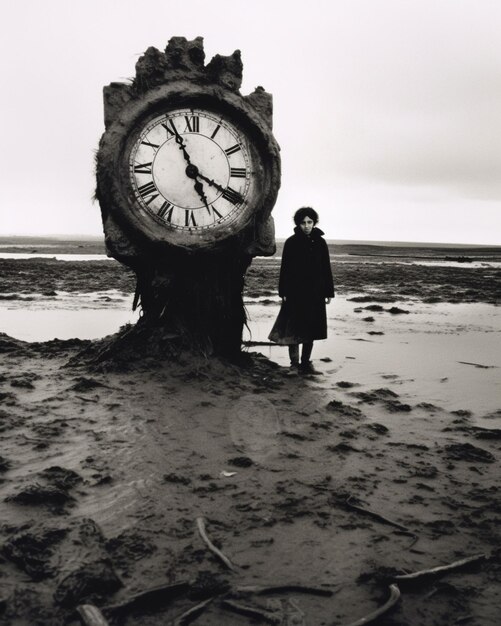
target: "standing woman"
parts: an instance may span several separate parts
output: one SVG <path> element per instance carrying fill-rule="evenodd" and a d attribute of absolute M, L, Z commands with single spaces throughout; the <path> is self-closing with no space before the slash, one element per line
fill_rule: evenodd
<path fill-rule="evenodd" d="M 270 340 L 281 345 L 288 345 L 291 364 L 291 373 L 299 373 L 314 374 L 319 373 L 314 368 L 310 360 L 314 340 L 325 339 L 327 335 L 326 305 L 334 295 L 334 289 L 328 247 L 323 237 L 323 231 L 316 227 L 319 219 L 317 212 L 309 207 L 299 208 L 294 215 L 295 228 L 294 234 L 286 240 L 283 251 L 279 283 L 279 296 L 283 299 L 280 312 L 269 336 Z M 298 344 L 302 344 L 301 360 Z"/>

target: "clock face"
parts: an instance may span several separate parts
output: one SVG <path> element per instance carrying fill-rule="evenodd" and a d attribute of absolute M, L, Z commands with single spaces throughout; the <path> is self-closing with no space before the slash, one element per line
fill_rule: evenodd
<path fill-rule="evenodd" d="M 257 167 L 256 158 L 244 131 L 231 121 L 220 114 L 199 108 L 178 108 L 157 116 L 144 123 L 134 141 L 128 157 L 129 179 L 135 201 L 140 206 L 140 212 L 154 219 L 156 223 L 168 229 L 187 234 L 223 230 L 245 214 L 252 200 L 259 192 L 256 171 Z"/>

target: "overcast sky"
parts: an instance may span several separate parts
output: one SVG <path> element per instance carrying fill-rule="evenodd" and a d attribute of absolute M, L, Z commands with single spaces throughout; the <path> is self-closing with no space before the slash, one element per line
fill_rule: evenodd
<path fill-rule="evenodd" d="M 93 158 L 103 127 L 102 86 L 134 76 L 135 62 L 149 45 L 163 50 L 170 36 L 204 37 L 207 63 L 215 53 L 228 54 L 240 48 L 244 65 L 243 95 L 262 84 L 274 97 L 274 132 L 282 150 L 283 186 L 273 213 L 279 238 L 290 235 L 293 211 L 306 204 L 317 208 L 327 238 L 501 244 L 501 2 L 497 0 L 19 0 L 3 3 L 0 28 L 1 130 L 0 170 L 2 183 L 0 234 L 102 234 L 99 206 L 91 201 L 94 189 Z"/>

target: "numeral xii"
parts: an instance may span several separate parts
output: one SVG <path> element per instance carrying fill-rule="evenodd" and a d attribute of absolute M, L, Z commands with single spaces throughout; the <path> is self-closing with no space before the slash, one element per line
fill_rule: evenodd
<path fill-rule="evenodd" d="M 185 116 L 186 126 L 186 130 L 189 132 L 194 132 L 198 133 L 199 131 L 199 117 L 197 116 Z"/>

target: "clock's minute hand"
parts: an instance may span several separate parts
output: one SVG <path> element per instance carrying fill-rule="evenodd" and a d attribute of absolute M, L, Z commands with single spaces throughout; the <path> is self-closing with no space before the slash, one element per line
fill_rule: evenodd
<path fill-rule="evenodd" d="M 204 204 L 210 215 L 211 211 L 208 205 L 208 201 L 204 191 L 203 185 L 197 178 L 199 174 L 198 169 L 193 163 L 189 163 L 185 171 L 186 175 L 190 178 L 194 180 L 194 187 L 200 198 Z"/>
<path fill-rule="evenodd" d="M 207 198 L 204 191 L 202 183 L 196 179 L 198 174 L 198 168 L 190 162 L 191 160 L 183 140 L 172 120 L 170 120 L 170 125 L 174 131 L 176 143 L 178 143 L 180 151 L 182 150 L 184 158 L 188 164 L 186 170 L 186 175 L 194 180 L 194 187 L 200 198 L 210 214 L 210 207 L 209 209 Z"/>
<path fill-rule="evenodd" d="M 175 139 L 176 143 L 178 143 L 180 151 L 181 149 L 184 157 L 189 166 L 191 163 L 190 157 L 186 150 L 186 147 L 183 140 L 176 127 L 174 124 L 173 120 L 169 120 L 175 135 Z"/>
<path fill-rule="evenodd" d="M 199 195 L 205 206 L 210 215 L 211 213 L 210 207 L 208 205 L 208 203 L 207 198 L 204 191 L 202 183 L 198 181 L 195 181 L 195 186 L 194 184 L 195 189 Z"/>

